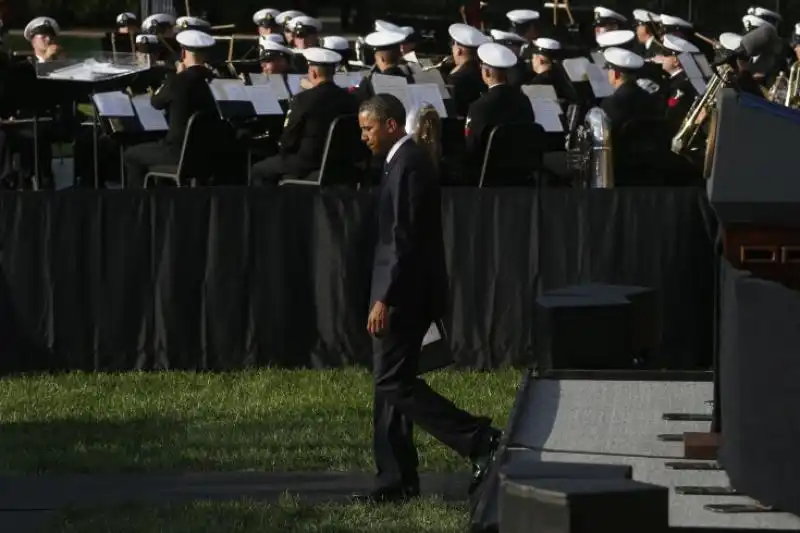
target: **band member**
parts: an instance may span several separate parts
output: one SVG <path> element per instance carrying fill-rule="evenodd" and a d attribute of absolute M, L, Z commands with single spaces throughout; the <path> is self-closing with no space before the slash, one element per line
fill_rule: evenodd
<path fill-rule="evenodd" d="M 174 28 L 176 21 L 174 16 L 164 13 L 158 13 L 148 16 L 142 23 L 142 32 L 150 34 L 156 35 L 162 38 L 174 38 Z"/>
<path fill-rule="evenodd" d="M 406 56 L 414 52 L 419 41 L 418 36 L 413 27 L 407 26 L 401 27 L 387 21 L 381 20 L 376 20 L 374 24 L 374 30 L 377 32 L 386 32 L 402 34 L 406 36 L 404 41 L 400 45 L 402 55 Z"/>
<path fill-rule="evenodd" d="M 683 53 L 692 54 L 699 53 L 699 49 L 689 42 L 679 37 L 667 34 L 663 39 L 663 46 L 665 50 L 662 62 L 662 66 L 669 76 L 668 85 L 668 95 L 666 113 L 666 118 L 671 137 L 675 135 L 679 129 L 697 95 L 697 92 L 684 70 L 678 56 Z"/>
<path fill-rule="evenodd" d="M 736 59 L 735 61 L 727 63 L 733 68 L 734 75 L 730 81 L 734 83 L 737 88 L 743 92 L 759 97 L 764 97 L 762 86 L 751 70 L 750 60 L 744 59 Z M 722 49 L 728 53 L 736 52 L 740 47 L 742 39 L 741 35 L 729 32 L 720 35 L 718 40 Z"/>
<path fill-rule="evenodd" d="M 481 68 L 477 54 L 477 50 L 481 45 L 491 42 L 490 38 L 473 27 L 462 24 L 452 24 L 449 29 L 449 34 L 453 42 L 451 52 L 454 66 L 445 77 L 446 84 L 452 86 L 451 92 L 457 116 L 466 116 L 470 105 L 478 99 L 487 89 L 482 77 Z"/>
<path fill-rule="evenodd" d="M 782 21 L 782 16 L 778 13 L 774 11 L 761 7 L 749 7 L 747 14 L 749 15 L 753 15 L 768 22 L 777 28 Z"/>
<path fill-rule="evenodd" d="M 276 18 L 276 23 L 281 26 L 285 41 L 289 47 L 294 47 L 293 41 L 294 37 L 292 29 L 290 26 L 292 20 L 300 16 L 305 16 L 305 12 L 294 10 L 281 12 Z"/>
<path fill-rule="evenodd" d="M 530 67 L 525 60 L 521 57 L 522 49 L 528 42 L 527 40 L 516 33 L 492 29 L 490 34 L 494 42 L 509 48 L 518 57 L 517 64 L 508 71 L 508 81 L 511 86 L 519 87 L 530 82 L 532 75 Z"/>
<path fill-rule="evenodd" d="M 118 34 L 136 34 L 138 31 L 138 19 L 136 15 L 128 12 L 118 14 L 116 21 Z"/>
<path fill-rule="evenodd" d="M 687 40 L 692 40 L 689 38 L 693 32 L 693 24 L 679 17 L 663 14 L 660 17 L 660 21 L 663 31 L 667 33 L 679 36 Z"/>
<path fill-rule="evenodd" d="M 594 8 L 594 27 L 595 35 L 597 35 L 610 31 L 620 30 L 622 27 L 627 25 L 628 21 L 625 16 L 609 8 L 599 6 Z"/>
<path fill-rule="evenodd" d="M 517 57 L 511 50 L 497 43 L 488 43 L 480 46 L 477 51 L 481 64 L 482 81 L 489 90 L 470 105 L 465 125 L 467 167 L 479 168 L 483 160 L 489 134 L 494 127 L 507 123 L 534 122 L 535 117 L 530 100 L 518 88 L 508 84 L 508 74 L 516 63 Z"/>
<path fill-rule="evenodd" d="M 510 24 L 510 31 L 520 36 L 528 43 L 539 37 L 540 33 L 538 23 L 541 15 L 537 11 L 525 9 L 518 9 L 507 12 L 506 17 Z M 524 54 L 522 54 L 524 59 Z"/>
<path fill-rule="evenodd" d="M 192 115 L 198 112 L 219 113 L 208 82 L 214 78 L 213 73 L 206 67 L 208 50 L 215 45 L 215 40 L 212 36 L 196 30 L 187 30 L 177 34 L 177 41 L 182 48 L 182 60 L 177 66 L 177 71 L 152 95 L 151 102 L 155 109 L 166 110 L 169 122 L 169 129 L 165 139 L 158 142 L 140 144 L 127 149 L 124 156 L 128 172 L 128 183 L 131 188 L 142 188 L 147 171 L 153 166 L 177 164 L 185 137 L 187 124 Z"/>
<path fill-rule="evenodd" d="M 392 95 L 378 95 L 361 105 L 359 116 L 362 138 L 373 154 L 384 161 L 377 211 L 377 237 L 371 279 L 370 310 L 366 328 L 373 339 L 374 410 L 373 415 L 373 448 L 377 470 L 376 490 L 361 499 L 369 503 L 401 502 L 419 495 L 418 459 L 413 436 L 415 424 L 471 462 L 473 466 L 473 490 L 484 477 L 493 460 L 500 441 L 501 432 L 492 427 L 490 419 L 473 415 L 459 409 L 417 377 L 422 341 L 432 323 L 445 314 L 448 284 L 442 232 L 440 191 L 435 168 L 427 151 L 415 143 L 405 130 L 406 112 L 402 103 Z"/>
<path fill-rule="evenodd" d="M 326 36 L 321 39 L 321 47 L 328 50 L 331 50 L 339 54 L 342 58 L 342 62 L 338 69 L 345 72 L 350 71 L 349 65 L 349 61 L 353 59 L 353 51 L 350 46 L 349 42 L 346 38 L 338 36 Z"/>
<path fill-rule="evenodd" d="M 192 16 L 181 16 L 175 22 L 175 31 L 176 33 L 188 30 L 195 30 L 207 33 L 211 31 L 211 24 L 207 21 L 201 18 Z"/>
<path fill-rule="evenodd" d="M 557 61 L 561 57 L 562 49 L 560 42 L 550 38 L 539 38 L 532 43 L 532 50 L 531 67 L 533 74 L 530 84 L 535 85 L 549 85 L 553 87 L 560 103 L 578 103 L 579 97 L 567 74 Z"/>
<path fill-rule="evenodd" d="M 262 71 L 265 75 L 276 74 L 282 75 L 292 73 L 292 58 L 295 52 L 287 47 L 270 40 L 264 40 L 261 45 L 260 60 Z"/>
<path fill-rule="evenodd" d="M 280 153 L 254 165 L 251 173 L 254 185 L 265 185 L 278 184 L 282 178 L 289 175 L 302 179 L 320 168 L 324 149 L 331 123 L 339 116 L 353 114 L 357 112 L 357 102 L 351 93 L 333 83 L 336 69 L 342 60 L 340 55 L 332 51 L 320 48 L 311 48 L 304 51 L 308 65 L 308 79 L 313 87 L 297 94 L 292 100 L 279 145 Z"/>
<path fill-rule="evenodd" d="M 355 91 L 357 101 L 364 101 L 373 96 L 375 92 L 372 84 L 372 75 L 377 73 L 382 75 L 403 77 L 409 82 L 413 81 L 412 73 L 409 67 L 403 63 L 400 47 L 405 38 L 405 34 L 399 33 L 378 31 L 367 35 L 365 39 L 365 44 L 374 50 L 374 59 L 375 63 L 371 71 L 361 82 Z"/>
<path fill-rule="evenodd" d="M 637 72 L 644 66 L 644 59 L 632 52 L 621 48 L 609 48 L 602 53 L 607 65 L 608 81 L 615 90 L 611 96 L 603 100 L 601 107 L 609 117 L 611 123 L 612 137 L 619 133 L 624 125 L 634 119 L 651 118 L 659 118 L 663 116 L 661 105 L 657 96 L 642 86 Z"/>
<path fill-rule="evenodd" d="M 271 34 L 281 33 L 281 27 L 276 19 L 280 14 L 280 10 L 267 8 L 257 11 L 253 16 L 253 22 L 258 28 L 258 34 L 259 36 Z"/>
<path fill-rule="evenodd" d="M 293 45 L 296 50 L 302 50 L 314 47 L 318 47 L 319 43 L 319 34 L 323 26 L 322 22 L 314 18 L 306 16 L 300 16 L 293 19 L 289 22 L 289 28 L 291 29 L 293 37 Z"/>
<path fill-rule="evenodd" d="M 648 92 L 659 95 L 662 101 L 666 102 L 666 95 L 665 72 L 658 63 L 646 60 L 643 66 L 637 73 L 643 87 L 647 86 Z M 621 48 L 632 51 L 636 44 L 634 31 L 626 30 L 613 30 L 596 35 L 596 40 L 601 49 L 601 51 L 612 47 Z"/>
<path fill-rule="evenodd" d="M 639 54 L 645 59 L 650 59 L 660 54 L 661 50 L 660 46 L 655 34 L 655 29 L 660 20 L 659 15 L 643 9 L 638 9 L 633 11 L 633 16 L 636 23 L 635 33 L 638 45 L 633 51 Z"/>
<path fill-rule="evenodd" d="M 56 41 L 60 30 L 58 23 L 52 18 L 48 17 L 37 17 L 29 22 L 23 33 L 26 40 L 30 42 L 35 56 L 38 63 L 45 63 L 54 59 L 60 51 L 60 48 Z"/>

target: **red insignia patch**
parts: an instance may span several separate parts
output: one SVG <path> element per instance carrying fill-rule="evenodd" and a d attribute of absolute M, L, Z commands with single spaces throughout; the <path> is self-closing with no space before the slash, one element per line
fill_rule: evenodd
<path fill-rule="evenodd" d="M 681 98 L 674 97 L 672 97 L 668 99 L 667 103 L 669 108 L 671 108 L 675 107 L 678 103 L 680 99 Z"/>

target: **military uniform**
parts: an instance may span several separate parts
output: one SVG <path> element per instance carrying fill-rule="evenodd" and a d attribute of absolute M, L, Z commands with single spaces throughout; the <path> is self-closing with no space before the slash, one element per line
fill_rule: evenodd
<path fill-rule="evenodd" d="M 276 184 L 288 174 L 302 180 L 310 173 L 320 168 L 323 153 L 331 123 L 339 116 L 357 113 L 357 101 L 347 90 L 339 87 L 332 81 L 326 81 L 295 96 L 291 104 L 280 140 L 280 153 L 254 165 L 251 173 L 254 185 Z"/>
<path fill-rule="evenodd" d="M 472 104 L 480 98 L 487 90 L 482 78 L 480 64 L 476 61 L 469 61 L 458 68 L 451 71 L 446 78 L 446 84 L 452 87 L 451 94 L 455 107 L 457 116 L 466 116 Z"/>
<path fill-rule="evenodd" d="M 520 86 L 531 84 L 535 75 L 530 64 L 526 61 L 520 58 L 515 66 L 508 70 L 508 83 L 513 87 L 519 88 Z"/>
<path fill-rule="evenodd" d="M 178 164 L 188 122 L 192 115 L 198 112 L 219 113 L 208 83 L 215 75 L 205 66 L 200 65 L 190 67 L 181 73 L 172 75 L 162 87 L 153 94 L 151 102 L 154 108 L 166 111 L 169 127 L 166 137 L 162 141 L 141 144 L 127 149 L 124 155 L 128 172 L 128 184 L 133 187 L 142 187 L 149 168 L 156 166 Z"/>
<path fill-rule="evenodd" d="M 668 124 L 670 135 L 673 136 L 677 133 L 691 106 L 697 96 L 697 92 L 685 72 L 681 70 L 672 76 L 668 82 L 668 92 L 666 112 L 665 116 Z"/>
<path fill-rule="evenodd" d="M 609 97 L 603 100 L 601 108 L 609 117 L 613 133 L 617 133 L 625 124 L 635 119 L 652 118 L 662 117 L 660 103 L 658 97 L 641 86 L 641 80 L 631 80 L 624 83 Z"/>
<path fill-rule="evenodd" d="M 490 89 L 470 106 L 465 126 L 466 150 L 467 159 L 470 164 L 479 164 L 483 161 L 486 145 L 489 135 L 493 128 L 499 125 L 514 123 L 535 122 L 535 117 L 530 100 L 519 89 L 505 84 L 495 86 Z"/>

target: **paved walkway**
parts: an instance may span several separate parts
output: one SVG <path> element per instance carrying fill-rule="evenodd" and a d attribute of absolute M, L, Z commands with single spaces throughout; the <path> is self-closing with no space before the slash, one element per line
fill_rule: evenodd
<path fill-rule="evenodd" d="M 0 531 L 19 533 L 39 533 L 56 510 L 66 507 L 94 507 L 136 503 L 141 504 L 187 503 L 198 500 L 212 500 L 255 499 L 267 502 L 274 501 L 287 492 L 312 502 L 331 501 L 344 501 L 350 494 L 368 492 L 372 487 L 373 477 L 368 474 L 336 473 L 282 473 L 236 472 L 231 473 L 126 474 L 43 476 L 0 476 Z M 431 474 L 421 476 L 423 494 L 438 495 L 449 501 L 463 501 L 466 497 L 469 478 L 466 474 Z"/>

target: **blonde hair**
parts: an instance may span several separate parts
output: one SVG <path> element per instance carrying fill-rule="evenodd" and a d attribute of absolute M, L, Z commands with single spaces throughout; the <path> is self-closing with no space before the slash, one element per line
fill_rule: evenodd
<path fill-rule="evenodd" d="M 441 143 L 442 129 L 440 117 L 435 107 L 429 104 L 423 104 L 416 113 L 414 119 L 414 124 L 411 131 L 409 132 L 416 143 L 428 152 L 436 169 L 438 170 L 442 152 Z"/>

